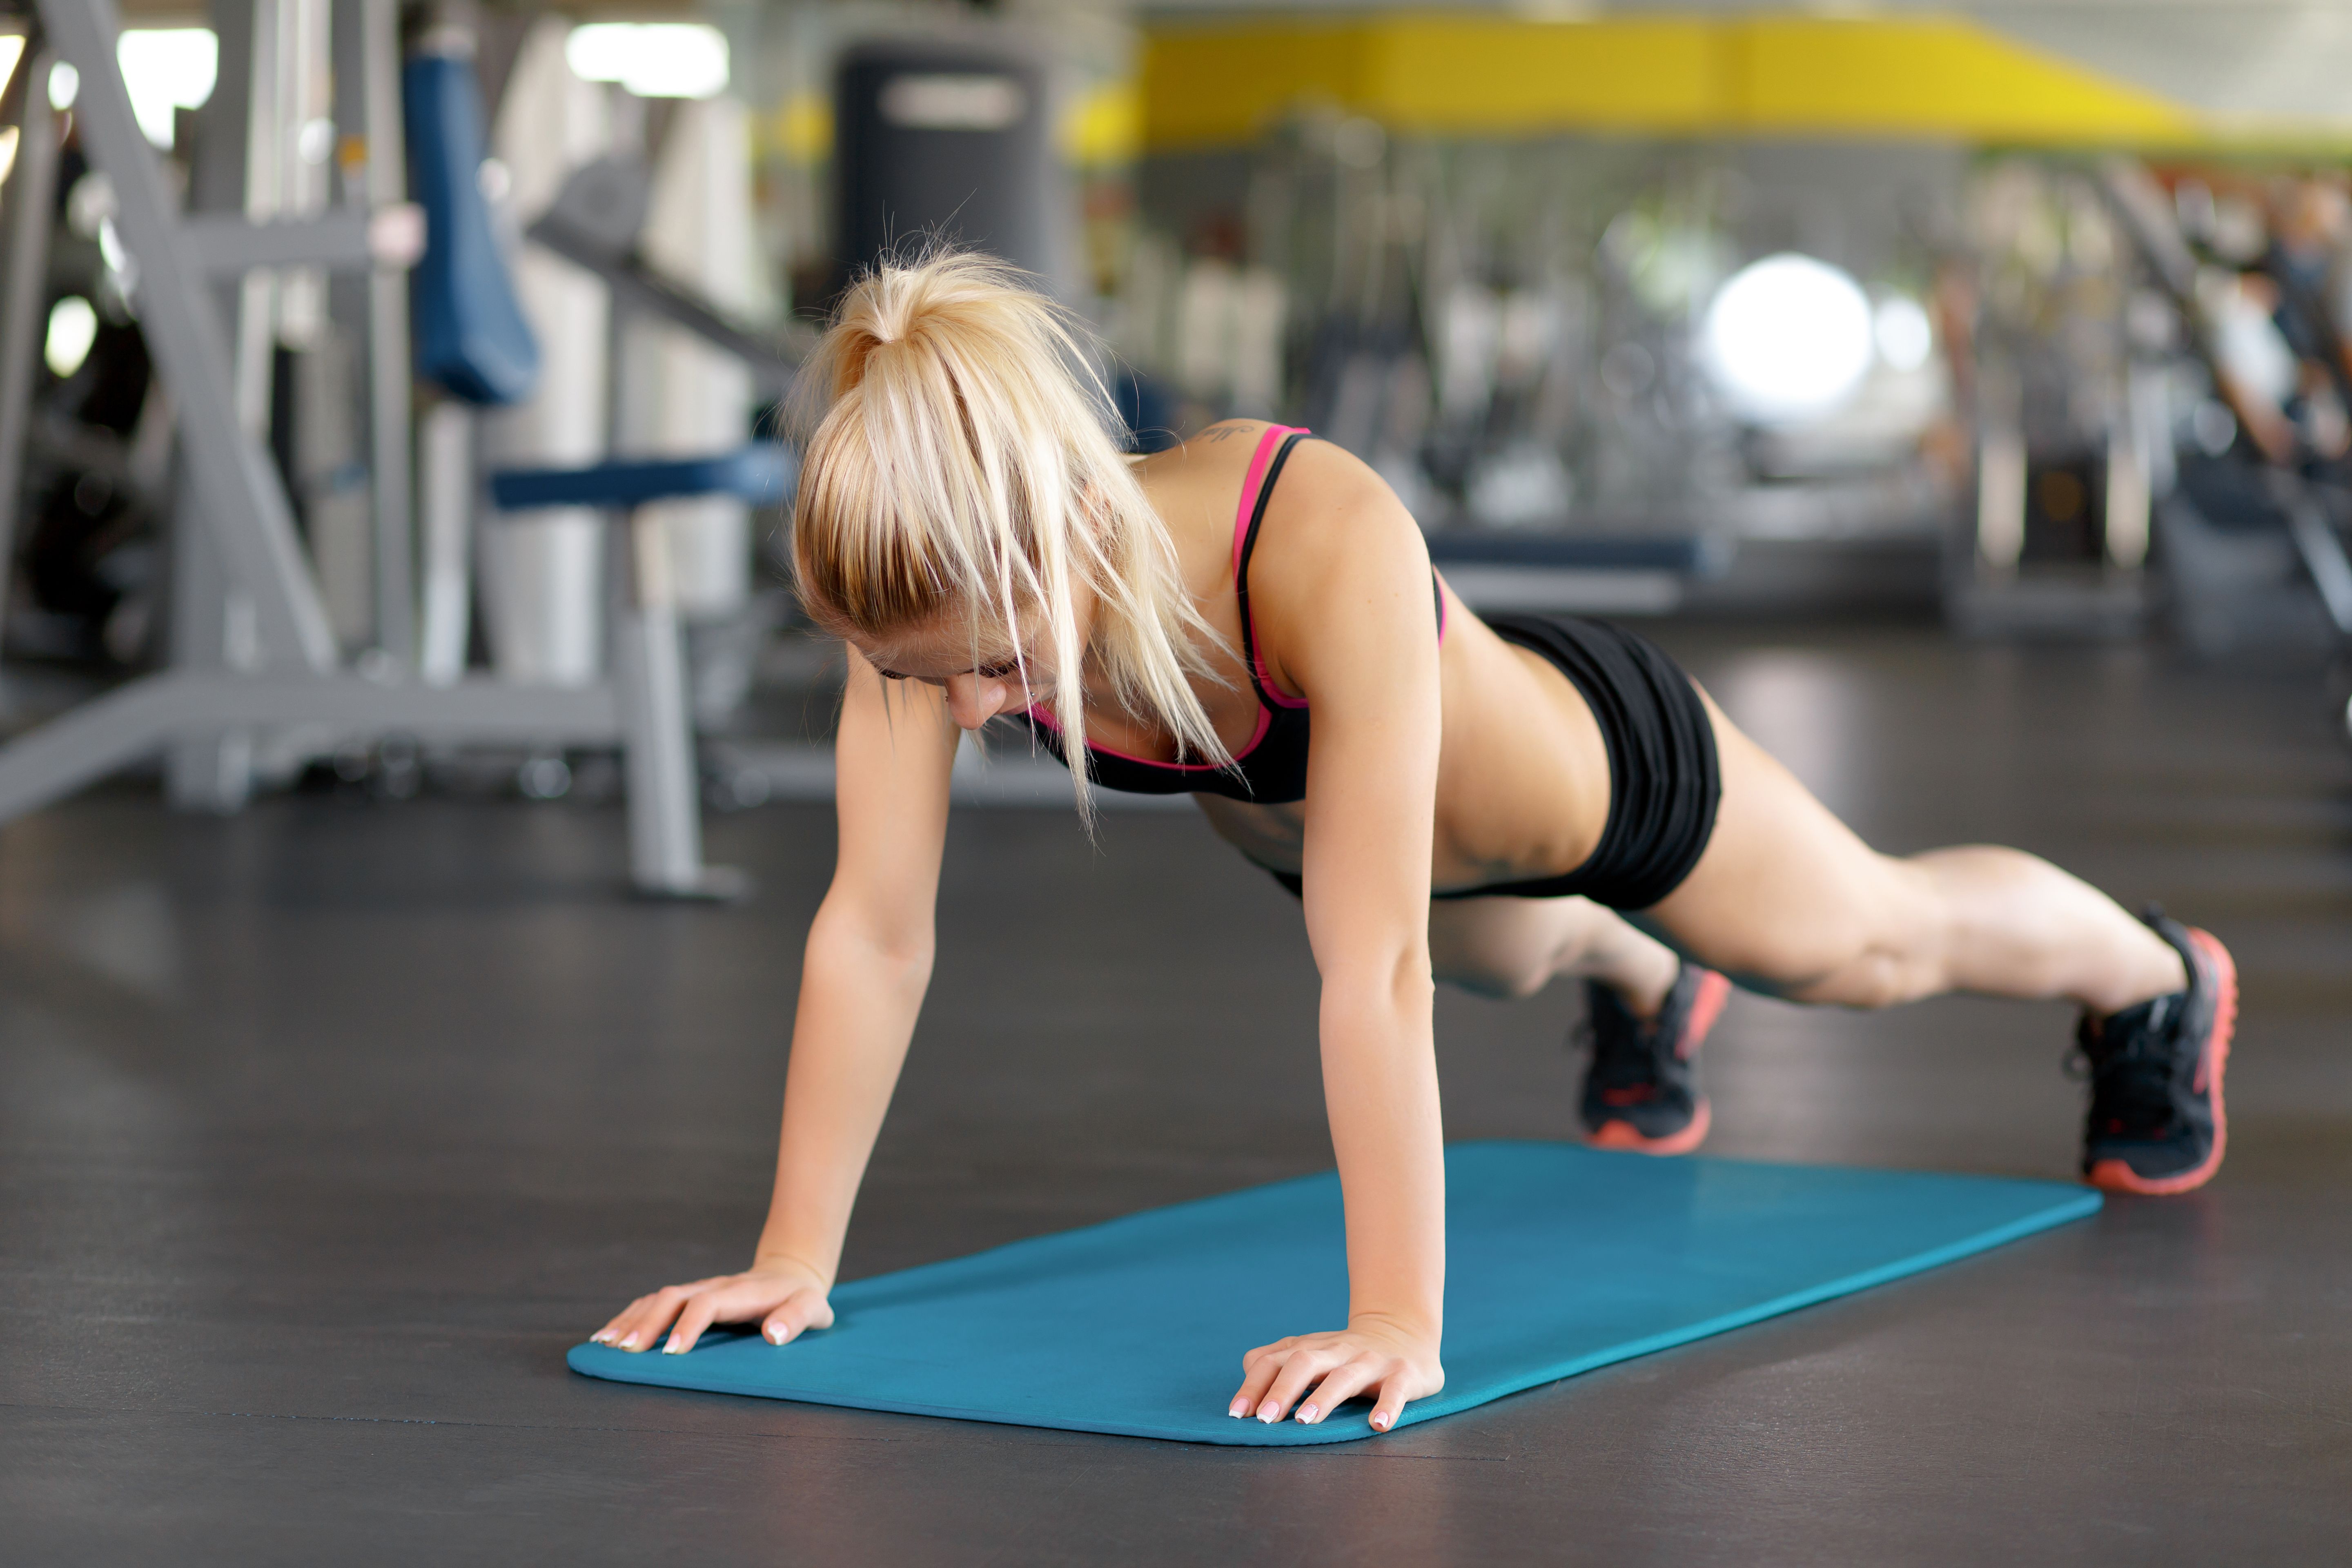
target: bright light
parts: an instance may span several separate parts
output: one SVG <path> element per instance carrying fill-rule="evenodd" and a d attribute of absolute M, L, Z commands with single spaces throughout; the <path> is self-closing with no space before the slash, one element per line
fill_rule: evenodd
<path fill-rule="evenodd" d="M 1026 111 L 1027 100 L 1018 80 L 1000 75 L 904 74 L 889 79 L 881 90 L 877 103 L 885 121 L 905 128 L 989 132 L 1004 130 L 1018 122 Z"/>
<path fill-rule="evenodd" d="M 79 79 L 79 69 L 69 62 L 58 59 L 52 67 L 48 85 L 48 94 L 52 108 L 61 111 L 70 108 L 78 96 Z"/>
<path fill-rule="evenodd" d="M 217 74 L 217 40 L 213 32 L 206 28 L 128 29 L 119 37 L 118 58 L 136 119 L 150 142 L 165 149 L 172 144 L 175 109 L 198 109 L 210 98 Z"/>
<path fill-rule="evenodd" d="M 1702 334 L 1703 360 L 1718 387 L 1738 412 L 1762 422 L 1787 422 L 1829 412 L 1852 395 L 1870 368 L 1874 352 L 1872 308 L 1861 287 L 1846 272 L 1809 257 L 1785 252 L 1748 265 L 1727 281 L 1708 306 Z"/>
<path fill-rule="evenodd" d="M 1879 355 L 1891 369 L 1903 373 L 1916 371 L 1926 363 L 1933 348 L 1933 330 L 1928 315 L 1919 303 L 1906 296 L 1897 295 L 1882 301 L 1874 315 L 1874 334 Z"/>
<path fill-rule="evenodd" d="M 706 99 L 723 91 L 729 84 L 730 60 L 727 40 L 717 28 L 697 23 L 599 23 L 575 26 L 567 37 L 565 54 L 572 69 L 583 79 L 615 82 L 639 97 Z"/>
<path fill-rule="evenodd" d="M 50 311 L 44 347 L 44 358 L 50 371 L 60 379 L 71 376 L 87 359 L 98 331 L 98 317 L 89 300 L 78 295 L 68 295 L 58 300 Z"/>

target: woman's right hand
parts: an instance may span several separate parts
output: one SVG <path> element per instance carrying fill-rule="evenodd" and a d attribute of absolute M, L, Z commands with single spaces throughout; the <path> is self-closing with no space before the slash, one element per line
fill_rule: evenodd
<path fill-rule="evenodd" d="M 829 1283 L 805 1266 L 788 1260 L 757 1260 L 751 1271 L 665 1288 L 634 1301 L 593 1337 L 593 1342 L 633 1352 L 649 1350 L 666 1334 L 665 1353 L 682 1353 L 691 1349 L 704 1331 L 714 1324 L 760 1323 L 761 1335 L 772 1344 L 784 1345 L 805 1330 L 831 1328 L 835 1317 L 827 1300 Z"/>

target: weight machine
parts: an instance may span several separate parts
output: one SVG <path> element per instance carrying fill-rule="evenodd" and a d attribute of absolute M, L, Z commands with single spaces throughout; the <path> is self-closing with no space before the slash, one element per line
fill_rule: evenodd
<path fill-rule="evenodd" d="M 215 0 L 222 65 L 184 213 L 136 120 L 118 62 L 115 0 L 37 0 L 10 100 L 19 127 L 18 160 L 0 202 L 7 276 L 0 284 L 0 481 L 22 453 L 41 329 L 39 307 L 59 141 L 45 88 L 54 61 L 79 72 L 73 114 L 82 149 L 112 187 L 112 224 L 136 270 L 136 316 L 173 414 L 184 479 L 174 525 L 173 659 L 0 746 L 0 821 L 32 811 L 159 751 L 176 805 L 234 811 L 250 795 L 258 758 L 310 755 L 375 739 L 620 746 L 625 756 L 633 884 L 644 894 L 731 898 L 745 887 L 740 874 L 702 864 L 694 753 L 674 608 L 632 508 L 654 498 L 718 489 L 772 500 L 790 479 L 784 453 L 757 447 L 699 463 L 618 464 L 494 479 L 506 505 L 594 504 L 612 517 L 612 629 L 605 679 L 578 688 L 515 685 L 470 676 L 430 683 L 418 671 L 411 492 L 409 268 L 422 261 L 446 285 L 418 305 L 463 316 L 505 281 L 496 253 L 451 268 L 446 246 L 489 236 L 473 176 L 483 152 L 469 58 L 419 100 L 439 119 L 413 141 L 440 163 L 417 175 L 444 197 L 438 211 L 408 205 L 397 0 Z M 347 658 L 328 616 L 286 485 L 265 447 L 273 291 L 328 276 L 358 279 L 365 355 L 366 456 L 374 573 L 370 646 Z M 285 177 L 284 137 L 317 135 L 298 98 L 331 58 L 341 189 Z"/>

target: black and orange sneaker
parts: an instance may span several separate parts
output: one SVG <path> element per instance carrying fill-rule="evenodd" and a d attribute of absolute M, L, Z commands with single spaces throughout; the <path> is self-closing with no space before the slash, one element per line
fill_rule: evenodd
<path fill-rule="evenodd" d="M 1709 1102 L 1696 1089 L 1696 1056 L 1728 997 L 1731 984 L 1721 974 L 1685 962 L 1656 1017 L 1646 1021 L 1635 1017 L 1614 990 L 1597 982 L 1587 981 L 1588 1015 L 1584 1028 L 1592 1049 L 1580 1101 L 1588 1142 L 1598 1148 L 1678 1155 L 1699 1146 L 1712 1121 Z"/>
<path fill-rule="evenodd" d="M 2083 1163 L 2084 1180 L 2104 1190 L 2147 1194 L 2171 1194 L 2193 1190 L 2209 1181 L 2222 1163 L 2226 1142 L 2223 1079 L 2238 1009 L 2236 972 L 2229 952 L 2209 932 L 2186 927 L 2151 908 L 2143 917 L 2155 931 L 2180 953 L 2189 976 L 2189 986 L 2101 1019 L 2085 1016 L 2077 1029 L 2077 1047 L 2089 1063 L 2091 1089 Z"/>

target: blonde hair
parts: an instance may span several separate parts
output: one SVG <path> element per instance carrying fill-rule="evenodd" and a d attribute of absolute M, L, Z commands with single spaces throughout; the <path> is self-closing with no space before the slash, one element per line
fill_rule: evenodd
<path fill-rule="evenodd" d="M 1186 593 L 1170 536 L 1108 432 L 1114 416 L 1084 329 L 1006 266 L 972 254 L 940 249 L 908 265 L 884 260 L 853 285 L 801 374 L 803 458 L 793 518 L 793 559 L 800 599 L 819 626 L 839 636 L 886 638 L 961 613 L 976 652 L 990 621 L 1011 638 L 1024 690 L 1031 679 L 1020 628 L 1026 615 L 1041 625 L 1054 658 L 1050 702 L 1082 816 L 1091 813 L 1082 679 L 1090 654 L 1125 710 L 1171 731 L 1180 754 L 1233 765 L 1189 679 L 1222 683 L 1201 647 L 1224 646 Z M 1073 589 L 1083 583 L 1097 603 L 1091 639 L 1080 643 Z"/>

